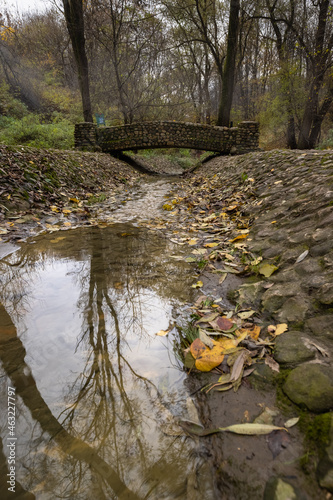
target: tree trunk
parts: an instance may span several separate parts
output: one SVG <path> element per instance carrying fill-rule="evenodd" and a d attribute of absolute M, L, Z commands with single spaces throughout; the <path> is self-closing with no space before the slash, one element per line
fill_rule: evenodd
<path fill-rule="evenodd" d="M 321 125 L 323 119 L 328 110 L 331 100 L 331 86 L 327 95 L 323 103 L 320 108 L 319 101 L 319 93 L 323 86 L 326 69 L 326 65 L 327 59 L 333 44 L 333 36 L 331 36 L 327 45 L 325 48 L 325 41 L 328 18 L 328 12 L 330 4 L 330 0 L 323 0 L 318 3 L 319 7 L 319 11 L 318 22 L 315 39 L 315 51 L 314 55 L 311 59 L 311 67 L 312 71 L 310 76 L 312 81 L 310 88 L 309 95 L 305 108 L 299 136 L 298 149 L 309 149 L 314 148 L 320 133 Z"/>
<path fill-rule="evenodd" d="M 217 125 L 222 126 L 229 126 L 230 122 L 230 115 L 234 90 L 235 76 L 237 45 L 239 25 L 239 20 L 240 0 L 231 0 L 230 5 L 230 11 L 227 44 L 227 50 L 222 77 L 222 91 L 217 122 Z"/>
<path fill-rule="evenodd" d="M 84 22 L 82 0 L 63 0 L 64 12 L 68 31 L 71 41 L 77 67 L 79 84 L 82 99 L 84 122 L 93 122 L 91 103 L 90 97 L 89 80 L 88 62 L 85 49 Z"/>

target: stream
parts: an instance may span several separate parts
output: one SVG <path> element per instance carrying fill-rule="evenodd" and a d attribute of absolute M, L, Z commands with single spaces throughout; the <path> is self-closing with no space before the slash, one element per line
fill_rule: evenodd
<path fill-rule="evenodd" d="M 188 263 L 175 261 L 171 256 L 182 251 L 165 236 L 140 226 L 140 222 L 162 213 L 160 209 L 174 181 L 154 178 L 143 184 L 133 193 L 129 193 L 126 203 L 116 207 L 112 201 L 99 217 L 108 221 L 106 226 L 82 227 L 40 235 L 29 239 L 0 261 L 1 279 L 0 306 L 0 386 L 2 405 L 6 410 L 1 412 L 0 490 L 2 499 L 11 498 L 47 500 L 61 498 L 78 499 L 215 499 L 211 467 L 206 459 L 204 446 L 192 438 L 180 435 L 176 421 L 177 417 L 199 422 L 196 408 L 189 390 L 186 376 L 174 350 L 179 315 L 186 315 L 186 303 L 190 301 L 193 270 Z M 170 332 L 166 336 L 156 335 L 162 330 Z"/>

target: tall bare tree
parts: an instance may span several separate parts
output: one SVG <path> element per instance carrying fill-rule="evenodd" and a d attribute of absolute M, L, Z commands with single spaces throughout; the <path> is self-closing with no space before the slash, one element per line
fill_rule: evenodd
<path fill-rule="evenodd" d="M 71 41 L 77 67 L 79 84 L 82 100 L 84 121 L 89 122 L 93 122 L 91 102 L 90 97 L 89 76 L 88 61 L 85 49 L 84 17 L 83 10 L 83 0 L 63 0 L 64 12 L 68 31 Z"/>

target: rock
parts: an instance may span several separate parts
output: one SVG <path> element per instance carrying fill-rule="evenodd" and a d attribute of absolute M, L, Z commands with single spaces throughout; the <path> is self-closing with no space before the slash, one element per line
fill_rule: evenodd
<path fill-rule="evenodd" d="M 252 305 L 258 302 L 263 291 L 263 283 L 264 282 L 260 281 L 255 283 L 245 284 L 239 287 L 237 291 L 238 297 L 238 303 L 241 305 Z"/>
<path fill-rule="evenodd" d="M 301 333 L 296 331 L 290 331 L 280 335 L 276 338 L 275 347 L 274 358 L 279 364 L 290 366 L 294 366 L 312 359 L 316 356 L 314 352 L 305 346 Z"/>
<path fill-rule="evenodd" d="M 266 364 L 262 363 L 263 364 L 256 364 L 255 368 L 253 372 L 250 377 L 251 382 L 256 389 L 264 389 L 268 386 L 272 387 L 272 385 L 278 373 L 274 371 Z"/>
<path fill-rule="evenodd" d="M 309 328 L 314 335 L 325 340 L 326 338 L 333 339 L 333 314 L 328 314 L 326 315 L 322 315 L 307 319 L 305 323 L 305 327 Z"/>
<path fill-rule="evenodd" d="M 293 485 L 281 478 L 277 477 L 272 477 L 267 481 L 264 492 L 263 500 L 305 500 L 306 497 L 297 489 L 295 489 Z"/>
<path fill-rule="evenodd" d="M 299 284 L 291 282 L 287 284 L 279 283 L 275 285 L 270 289 L 265 292 L 262 297 L 262 303 L 263 309 L 273 313 L 278 312 L 281 308 L 287 298 L 294 297 L 301 295 L 301 289 Z"/>
<path fill-rule="evenodd" d="M 319 294 L 319 302 L 325 305 L 329 305 L 333 304 L 333 283 L 327 283 L 321 287 Z"/>
<path fill-rule="evenodd" d="M 296 296 L 291 298 L 284 302 L 277 316 L 280 322 L 299 322 L 304 320 L 307 313 L 309 309 L 309 305 L 307 301 L 301 296 Z"/>
<path fill-rule="evenodd" d="M 306 407 L 311 411 L 318 413 L 324 412 L 333 409 L 333 368 L 317 364 L 304 364 L 294 369 L 289 375 L 283 387 L 284 392 L 293 402 L 300 406 Z"/>
<path fill-rule="evenodd" d="M 317 475 L 320 486 L 327 489 L 333 494 L 333 413 L 331 416 L 331 423 L 329 441 L 327 448 L 325 450 L 324 454 L 319 463 L 317 469 Z"/>

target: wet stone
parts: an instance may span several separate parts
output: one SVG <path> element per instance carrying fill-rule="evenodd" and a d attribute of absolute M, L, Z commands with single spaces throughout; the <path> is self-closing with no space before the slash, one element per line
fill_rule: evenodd
<path fill-rule="evenodd" d="M 264 310 L 274 313 L 279 312 L 286 299 L 286 298 L 290 298 L 301 294 L 301 289 L 299 283 L 288 283 L 288 285 L 282 284 L 277 284 L 263 294 L 262 301 L 262 305 Z"/>
<path fill-rule="evenodd" d="M 315 353 L 307 347 L 305 346 L 303 338 L 301 333 L 296 331 L 289 331 L 288 333 L 282 334 L 276 338 L 275 345 L 274 358 L 279 364 L 291 367 L 312 359 L 315 357 Z"/>
<path fill-rule="evenodd" d="M 319 297 L 318 297 L 321 304 L 328 305 L 332 305 L 333 303 L 333 283 L 326 283 L 326 284 L 322 286 L 319 292 Z"/>
<path fill-rule="evenodd" d="M 321 487 L 326 489 L 333 493 L 333 414 L 331 414 L 331 422 L 329 440 L 328 445 L 325 450 L 323 455 L 318 465 L 317 472 L 317 476 Z"/>
<path fill-rule="evenodd" d="M 283 387 L 284 392 L 294 403 L 302 407 L 306 407 L 311 411 L 317 413 L 325 412 L 333 409 L 333 368 L 317 364 L 311 364 L 307 363 L 297 367 L 290 373 Z"/>
<path fill-rule="evenodd" d="M 305 323 L 305 327 L 311 330 L 312 333 L 316 336 L 324 339 L 328 338 L 333 340 L 333 314 L 328 314 L 326 315 L 322 315 L 307 319 Z"/>
<path fill-rule="evenodd" d="M 326 254 L 331 250 L 332 246 L 332 244 L 331 239 L 328 241 L 326 241 L 320 244 L 315 245 L 311 247 L 310 252 L 311 255 L 315 257 L 316 256 L 322 256 Z"/>
<path fill-rule="evenodd" d="M 259 282 L 241 285 L 237 291 L 238 297 L 237 301 L 241 306 L 248 305 L 259 303 L 260 297 L 264 290 L 263 286 L 263 282 L 259 281 Z"/>
<path fill-rule="evenodd" d="M 305 318 L 310 306 L 307 300 L 301 296 L 292 297 L 284 302 L 280 310 L 277 315 L 278 319 L 282 322 L 302 322 Z"/>
<path fill-rule="evenodd" d="M 264 492 L 263 500 L 305 500 L 306 496 L 303 494 L 286 480 L 278 477 L 270 478 L 266 484 Z"/>

